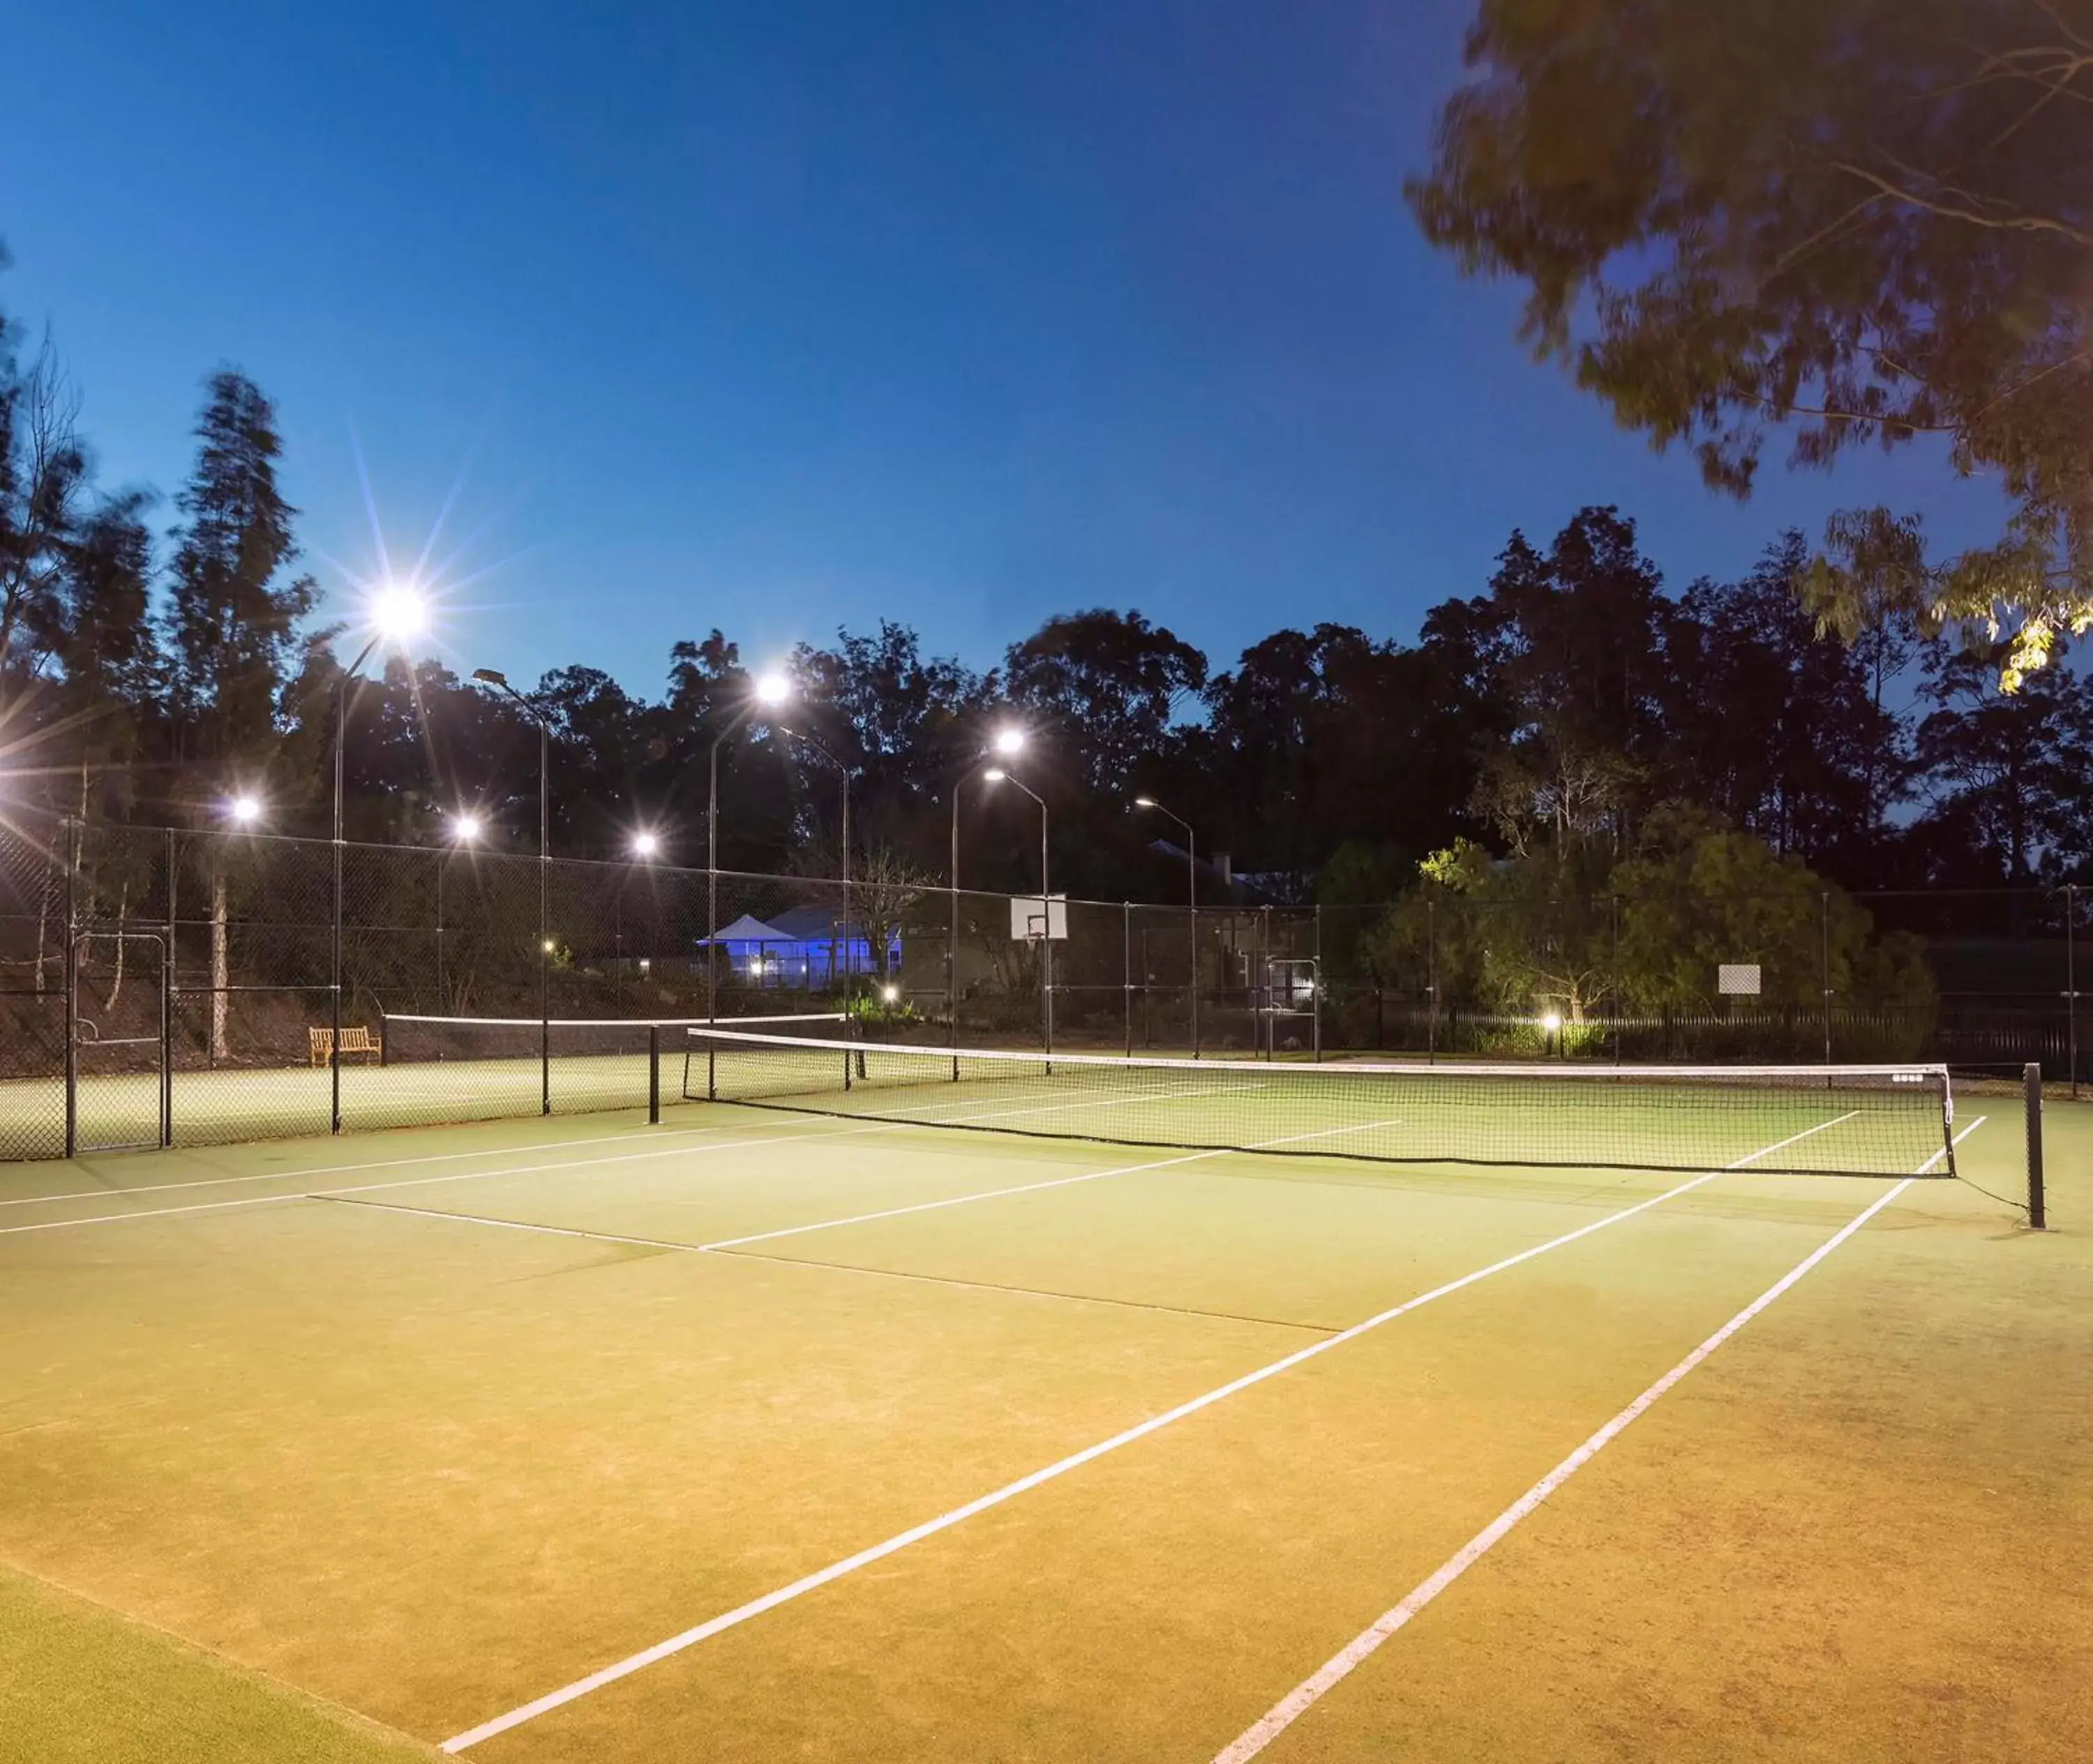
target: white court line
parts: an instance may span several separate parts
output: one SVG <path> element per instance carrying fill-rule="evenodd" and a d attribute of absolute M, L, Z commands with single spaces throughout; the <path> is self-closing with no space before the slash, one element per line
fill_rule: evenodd
<path fill-rule="evenodd" d="M 540 1717 L 937 1534 L 1364 1335 L 1415 1310 L 1655 1207 L 1853 1116 L 1852 1110 L 1644 1200 L 1430 1289 L 965 1503 L 443 1741 L 440 1750 L 453 1755 Z"/>
<path fill-rule="evenodd" d="M 1263 1089 L 1265 1086 L 1245 1084 L 1156 1093 L 1129 1091 L 1085 1102 L 1034 1104 L 1016 1109 L 999 1109 L 989 1113 L 970 1113 L 956 1124 L 966 1125 L 977 1120 L 993 1120 L 1026 1114 L 1053 1113 L 1090 1108 L 1206 1097 Z M 926 1115 L 912 1117 L 906 1123 L 896 1116 L 878 1117 L 899 1124 L 940 1124 L 953 1117 L 956 1109 L 977 1110 L 981 1103 L 940 1105 L 934 1120 Z"/>
<path fill-rule="evenodd" d="M 1900 1195 L 1945 1155 L 1944 1146 L 1819 1246 L 1700 1345 L 1589 1437 L 1396 1606 L 1381 1616 L 1216 1755 L 1212 1764 L 1247 1764 L 1412 1619 L 1610 1443 L 1711 1354 Z M 1987 1118 L 1979 1116 L 1954 1137 L 1956 1145 Z"/>
<path fill-rule="evenodd" d="M 895 1130 L 890 1125 L 828 1130 L 810 1124 L 808 1130 L 741 1140 L 713 1141 L 701 1145 L 666 1146 L 621 1155 L 524 1164 L 318 1190 L 296 1190 L 282 1194 L 38 1222 L 24 1225 L 0 1226 L 0 1236 L 284 1203 L 333 1194 L 352 1194 L 416 1186 L 552 1173 L 675 1156 L 695 1156 L 722 1151 L 838 1139 L 861 1133 Z M 284 1180 L 295 1181 L 301 1172 L 285 1172 Z"/>
<path fill-rule="evenodd" d="M 405 1157 L 238 1175 L 221 1176 L 173 1182 L 74 1190 L 29 1196 L 0 1198 L 0 1207 L 99 1200 L 132 1194 L 173 1192 L 211 1185 L 228 1185 L 271 1181 L 299 1181 L 314 1177 L 483 1158 L 512 1156 L 534 1148 L 526 1146 L 509 1146 L 479 1150 L 416 1155 Z M 550 1142 L 540 1149 L 557 1152 L 587 1146 L 621 1142 L 644 1134 L 652 1138 L 682 1138 L 734 1131 L 737 1123 L 707 1127 L 678 1129 L 633 1128 L 620 1133 Z M 444 1130 L 461 1125 L 494 1124 L 437 1123 L 418 1128 L 372 1129 L 379 1132 L 401 1130 Z"/>
<path fill-rule="evenodd" d="M 701 1145 L 661 1147 L 622 1155 L 534 1164 L 267 1195 L 0 1227 L 0 1236 L 275 1204 L 332 1195 L 349 1195 L 408 1187 L 554 1172 L 680 1155 L 784 1144 L 797 1144 L 903 1131 L 937 1123 L 880 1119 L 853 1126 L 830 1127 L 827 1121 L 852 1117 L 824 1116 L 795 1132 L 736 1141 L 715 1141 Z M 1232 1148 L 1214 1148 L 1147 1164 L 1094 1172 L 833 1220 L 822 1221 L 691 1248 L 716 1249 L 980 1199 L 1129 1173 L 1138 1170 L 1227 1155 Z M 292 1181 L 309 1172 L 283 1172 L 280 1179 Z M 570 1142 L 547 1149 L 565 1150 Z"/>
<path fill-rule="evenodd" d="M 1353 1133 L 1362 1132 L 1403 1125 L 1400 1117 L 1290 1135 L 1259 1142 L 1261 1149 Z"/>
<path fill-rule="evenodd" d="M 515 1155 L 530 1148 L 513 1146 L 479 1151 L 421 1155 L 410 1157 L 111 1189 L 88 1190 L 0 1200 L 0 1207 L 101 1200 L 128 1194 L 150 1194 L 209 1186 L 266 1181 L 296 1182 L 318 1176 Z M 747 1145 L 784 1142 L 788 1139 L 838 1138 L 847 1134 L 895 1131 L 912 1125 L 939 1125 L 939 1121 L 875 1117 L 862 1125 L 838 1129 L 823 1125 L 828 1120 L 858 1116 L 825 1115 L 807 1121 L 800 1133 L 739 1142 Z M 0 1234 L 72 1224 L 102 1224 L 125 1219 L 216 1209 L 302 1197 L 293 1194 L 247 1201 L 215 1203 L 47 1222 L 25 1227 L 0 1227 Z M 685 1138 L 734 1131 L 733 1125 L 701 1128 L 631 1130 L 623 1133 L 555 1142 L 541 1148 L 557 1152 L 586 1146 L 623 1142 L 644 1132 L 651 1137 Z M 1134 1093 L 1087 1103 L 1045 1104 L 968 1117 L 983 1119 L 1112 1105 L 1121 1101 L 1183 1099 L 1216 1094 L 1210 1090 L 1176 1092 L 1143 1098 Z M 466 1179 L 527 1172 L 531 1169 L 554 1170 L 632 1159 L 592 1159 L 470 1173 Z M 1227 1086 L 1228 1090 L 1255 1090 L 1263 1086 Z M 978 1103 L 952 1106 L 978 1108 Z"/>

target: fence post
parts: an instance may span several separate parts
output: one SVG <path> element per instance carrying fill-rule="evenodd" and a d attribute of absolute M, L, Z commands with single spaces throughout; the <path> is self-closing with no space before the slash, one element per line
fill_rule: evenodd
<path fill-rule="evenodd" d="M 173 1123 L 174 1029 L 178 981 L 177 908 L 179 850 L 176 830 L 171 827 L 167 829 L 167 940 L 165 991 L 163 1000 L 162 1094 L 162 1105 L 163 1145 L 171 1147 Z"/>
<path fill-rule="evenodd" d="M 1827 890 L 1821 892 L 1821 974 L 1822 990 L 1823 1042 L 1824 1063 L 1828 1068 L 1833 1061 L 1832 999 L 1831 956 L 1831 923 L 1830 895 Z"/>
<path fill-rule="evenodd" d="M 1436 901 L 1428 897 L 1428 1063 L 1436 1063 L 1440 998 L 1440 991 L 1436 975 Z"/>
<path fill-rule="evenodd" d="M 69 1159 L 76 1155 L 78 1141 L 77 883 L 79 847 L 78 822 L 68 815 L 63 822 L 65 854 L 65 947 L 63 969 L 65 992 L 63 1019 L 65 1042 L 63 1072 L 64 1094 L 64 1156 Z"/>
<path fill-rule="evenodd" d="M 1614 1028 L 1613 1041 L 1614 1062 L 1618 1067 L 1623 1062 L 1623 1012 L 1620 995 L 1619 936 L 1620 933 L 1620 903 L 1618 893 L 1610 895 L 1611 917 L 1611 956 Z"/>
<path fill-rule="evenodd" d="M 1276 1024 L 1272 1007 L 1273 951 L 1271 907 L 1268 904 L 1260 910 L 1259 925 L 1260 954 L 1257 986 L 1253 993 L 1253 1008 L 1258 1012 L 1257 1025 L 1267 1061 L 1275 1057 Z"/>
<path fill-rule="evenodd" d="M 1130 1059 L 1133 1052 L 1133 985 L 1131 921 L 1131 901 L 1124 901 L 1123 905 L 1123 1003 L 1125 1055 Z"/>
<path fill-rule="evenodd" d="M 2079 1095 L 2078 1038 L 2078 993 L 2075 977 L 2075 885 L 2067 883 L 2065 889 L 2066 906 L 2065 937 L 2067 965 L 2067 1053 L 2070 1097 L 2076 1101 Z"/>
<path fill-rule="evenodd" d="M 1322 904 L 1319 902 L 1315 904 L 1313 910 L 1311 993 L 1313 1060 L 1320 1064 L 1323 1048 L 1322 1020 Z"/>
<path fill-rule="evenodd" d="M 650 1024 L 648 1027 L 648 1124 L 659 1125 L 661 1120 L 660 1072 L 660 1028 L 658 1024 Z"/>

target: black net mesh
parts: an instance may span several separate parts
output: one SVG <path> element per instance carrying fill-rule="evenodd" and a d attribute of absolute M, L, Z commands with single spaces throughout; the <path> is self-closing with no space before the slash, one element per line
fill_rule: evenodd
<path fill-rule="evenodd" d="M 1697 1171 L 1745 1167 L 1780 1172 L 1887 1176 L 1953 1173 L 1948 1075 L 1939 1067 L 1694 1068 L 1268 1064 L 943 1048 L 700 1029 L 691 1030 L 686 1098 L 920 1125 L 1161 1146 L 1338 1156 L 1386 1161 L 1584 1166 Z"/>

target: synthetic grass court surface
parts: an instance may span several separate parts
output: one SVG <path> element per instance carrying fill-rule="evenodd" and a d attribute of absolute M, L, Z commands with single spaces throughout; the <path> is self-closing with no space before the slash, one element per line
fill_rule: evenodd
<path fill-rule="evenodd" d="M 2050 1108 L 2052 1233 L 2036 1237 L 1966 1185 L 1759 1175 L 1445 1169 L 1054 1143 L 726 1108 L 679 1107 L 659 1129 L 613 1116 L 10 1168 L 0 1185 L 0 1758 L 385 1760 L 420 1755 L 883 1543 L 890 1551 L 471 1744 L 474 1759 L 1214 1759 L 1724 1325 L 1822 1249 L 1831 1248 L 1272 1740 L 1265 1758 L 2078 1758 L 2093 1750 L 2093 1480 L 2083 1472 L 2093 1439 L 2093 1118 Z M 2008 1103 L 1960 1147 L 1971 1181 L 2017 1193 L 2018 1121 Z M 1141 1435 L 911 1540 L 912 1532 L 1141 1427 Z"/>

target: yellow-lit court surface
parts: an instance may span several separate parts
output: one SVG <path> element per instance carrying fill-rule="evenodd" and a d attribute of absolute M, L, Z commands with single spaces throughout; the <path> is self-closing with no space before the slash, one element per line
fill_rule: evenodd
<path fill-rule="evenodd" d="M 0 1758 L 44 1761 L 475 1760 L 865 1760 L 2082 1759 L 2093 1751 L 2093 1106 L 2048 1109 L 2050 1232 L 1978 1190 L 2022 1192 L 2017 1103 L 1970 1095 L 1957 1107 L 1962 1181 L 1387 1164 L 1056 1142 L 704 1103 L 670 1107 L 661 1126 L 616 1114 L 5 1168 L 0 1197 Z"/>

